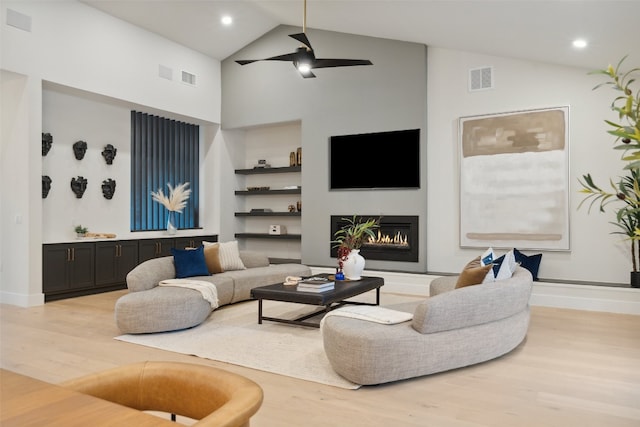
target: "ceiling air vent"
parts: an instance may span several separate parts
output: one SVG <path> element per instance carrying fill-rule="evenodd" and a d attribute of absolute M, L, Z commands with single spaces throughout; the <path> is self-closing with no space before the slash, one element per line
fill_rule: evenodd
<path fill-rule="evenodd" d="M 196 84 L 196 75 L 183 70 L 182 73 L 182 82 L 190 85 L 195 86 Z"/>
<path fill-rule="evenodd" d="M 482 67 L 482 68 L 469 69 L 469 91 L 476 91 L 490 89 L 494 88 L 493 75 L 493 67 Z"/>

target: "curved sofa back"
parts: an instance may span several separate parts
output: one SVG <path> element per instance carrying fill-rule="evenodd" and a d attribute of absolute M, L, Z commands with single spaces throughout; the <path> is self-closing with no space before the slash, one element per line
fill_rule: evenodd
<path fill-rule="evenodd" d="M 417 331 L 424 334 L 446 331 L 487 323 L 510 317 L 526 309 L 529 303 L 533 280 L 530 272 L 522 267 L 518 267 L 511 278 L 491 283 L 469 286 L 442 293 L 429 298 L 422 302 L 415 310 L 412 326 Z"/>
<path fill-rule="evenodd" d="M 127 274 L 126 281 L 128 289 L 133 292 L 148 290 L 156 287 L 161 280 L 175 279 L 175 269 L 173 260 L 173 256 L 167 256 L 146 260 L 137 266 Z M 269 260 L 267 256 L 259 252 L 253 251 L 240 251 L 239 254 L 246 268 L 264 267 L 269 265 Z"/>

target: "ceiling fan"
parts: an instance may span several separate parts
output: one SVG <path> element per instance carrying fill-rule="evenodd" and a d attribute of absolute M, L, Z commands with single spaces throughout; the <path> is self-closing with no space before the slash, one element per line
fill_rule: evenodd
<path fill-rule="evenodd" d="M 371 61 L 358 59 L 336 59 L 316 58 L 311 44 L 306 35 L 306 0 L 304 0 L 303 24 L 302 33 L 292 34 L 288 36 L 302 43 L 302 46 L 298 47 L 295 52 L 263 59 L 251 60 L 236 60 L 237 64 L 244 65 L 259 61 L 291 61 L 303 78 L 315 78 L 316 76 L 312 73 L 311 69 L 366 65 L 373 65 Z"/>

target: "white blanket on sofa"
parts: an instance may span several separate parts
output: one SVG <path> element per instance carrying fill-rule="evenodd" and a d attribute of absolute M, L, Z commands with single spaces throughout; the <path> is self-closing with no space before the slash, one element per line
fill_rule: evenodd
<path fill-rule="evenodd" d="M 192 289 L 200 292 L 205 300 L 211 304 L 211 308 L 214 309 L 218 307 L 219 303 L 217 293 L 217 289 L 215 285 L 209 282 L 189 279 L 167 279 L 159 282 L 158 286 L 167 286 L 180 287 Z"/>
<path fill-rule="evenodd" d="M 343 306 L 326 314 L 322 320 L 320 326 L 322 326 L 326 318 L 332 316 L 337 316 L 353 318 L 368 321 L 390 325 L 409 321 L 413 319 L 413 314 L 411 313 L 390 309 L 378 306 L 362 305 L 352 305 L 350 306 Z"/>

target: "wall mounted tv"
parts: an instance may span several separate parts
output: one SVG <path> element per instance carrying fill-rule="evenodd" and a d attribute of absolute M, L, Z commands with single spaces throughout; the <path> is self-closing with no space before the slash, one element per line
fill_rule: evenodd
<path fill-rule="evenodd" d="M 334 136 L 330 137 L 330 151 L 329 155 L 330 163 L 330 190 L 365 189 L 407 189 L 420 187 L 420 129 L 411 129 L 385 132 Z"/>

